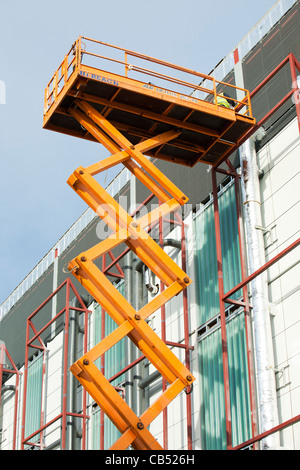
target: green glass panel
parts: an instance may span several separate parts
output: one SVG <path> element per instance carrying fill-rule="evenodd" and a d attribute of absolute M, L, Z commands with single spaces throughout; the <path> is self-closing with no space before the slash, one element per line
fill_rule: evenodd
<path fill-rule="evenodd" d="M 42 381 L 43 359 L 42 355 L 29 364 L 28 368 L 27 387 L 26 404 L 25 427 L 25 437 L 29 436 L 40 428 L 41 424 L 41 407 Z M 39 438 L 39 434 L 32 439 L 32 442 L 36 442 Z"/>
<path fill-rule="evenodd" d="M 201 325 L 220 312 L 219 303 L 218 278 L 216 251 L 216 243 L 214 217 L 214 205 L 211 203 L 201 212 L 194 218 L 195 247 L 196 289 L 198 312 L 198 324 Z M 240 261 L 238 231 L 234 185 L 230 185 L 218 198 L 219 208 L 220 225 L 224 282 L 224 291 L 226 292 L 241 281 Z M 238 298 L 242 295 L 240 290 L 232 298 Z"/>
<path fill-rule="evenodd" d="M 222 351 L 221 332 L 219 327 L 199 341 L 198 346 L 200 381 L 200 415 L 202 448 L 208 450 L 221 450 L 226 449 L 226 430 Z M 249 402 L 248 372 L 244 318 L 243 312 L 230 319 L 227 323 L 228 359 L 229 369 L 230 397 L 231 406 L 232 436 L 233 446 L 251 438 L 251 416 Z"/>

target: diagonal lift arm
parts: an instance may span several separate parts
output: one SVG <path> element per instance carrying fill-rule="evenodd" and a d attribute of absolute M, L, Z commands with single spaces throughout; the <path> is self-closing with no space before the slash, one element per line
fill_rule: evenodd
<path fill-rule="evenodd" d="M 78 256 L 70 262 L 68 268 L 78 280 L 118 325 L 114 331 L 71 366 L 70 370 L 121 432 L 121 436 L 110 449 L 126 449 L 130 445 L 139 450 L 162 449 L 159 444 L 147 428 L 156 417 L 184 388 L 192 384 L 194 377 L 145 321 L 151 314 L 184 289 L 192 282 L 186 274 L 147 233 L 146 229 L 162 217 L 177 209 L 187 202 L 188 198 L 160 171 L 144 156 L 143 152 L 167 142 L 179 136 L 180 129 L 169 131 L 135 145 L 131 144 L 119 131 L 87 102 L 78 99 L 69 111 L 95 138 L 111 152 L 112 156 L 86 168 L 80 167 L 68 178 L 68 183 L 114 232 L 110 237 Z M 125 336 L 129 337 L 168 382 L 169 386 L 159 398 L 138 418 L 96 366 L 94 362 L 102 355 Z M 167 288 L 137 312 L 94 263 L 96 259 L 123 242 L 131 249 L 166 286 Z M 137 220 L 133 219 L 100 185 L 93 176 L 119 163 L 123 164 L 149 189 L 156 195 L 162 204 L 159 208 Z"/>

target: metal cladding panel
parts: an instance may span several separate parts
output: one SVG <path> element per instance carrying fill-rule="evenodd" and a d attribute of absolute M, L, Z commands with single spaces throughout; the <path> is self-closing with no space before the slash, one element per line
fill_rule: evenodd
<path fill-rule="evenodd" d="M 192 169 L 184 166 L 160 160 L 161 161 L 156 160 L 155 165 L 189 198 L 189 200 L 186 206 L 195 209 L 196 205 L 206 198 L 208 194 L 212 191 L 212 182 L 211 175 L 209 171 L 210 167 L 208 165 L 201 163 L 196 164 Z M 217 185 L 224 179 L 224 175 L 217 174 Z"/>
<path fill-rule="evenodd" d="M 236 90 L 237 89 L 230 87 L 232 86 L 225 85 L 227 84 L 235 86 L 236 85 L 234 71 L 230 71 L 222 81 L 223 83 L 224 81 L 224 85 L 222 84 L 218 85 L 217 90 L 218 93 L 220 93 L 224 92 L 228 94 L 233 98 L 237 99 Z"/>
<path fill-rule="evenodd" d="M 198 343 L 200 398 L 201 440 L 203 450 L 226 450 L 226 431 L 222 353 L 222 344 L 220 327 L 206 336 Z M 245 441 L 251 438 L 251 420 L 247 365 L 246 343 L 244 323 L 244 314 L 238 314 L 227 322 L 228 359 L 229 367 L 230 397 L 231 404 L 232 436 L 233 446 Z"/>
<path fill-rule="evenodd" d="M 218 278 L 216 252 L 216 244 L 214 218 L 214 207 L 212 202 L 194 218 L 195 248 L 196 289 L 198 310 L 198 325 L 201 325 L 219 313 L 219 301 Z M 224 277 L 224 291 L 227 292 L 241 281 L 240 260 L 235 194 L 235 189 L 233 184 L 221 194 L 218 200 L 219 204 L 219 209 L 223 267 Z M 237 292 L 233 298 L 241 297 L 241 293 Z"/>
<path fill-rule="evenodd" d="M 20 366 L 24 363 L 25 357 L 26 326 L 27 322 L 27 317 L 33 313 L 38 307 L 52 292 L 52 287 L 53 265 L 48 268 L 48 270 L 36 282 L 21 298 L 2 319 L 0 323 L 0 338 L 4 343 L 15 364 Z M 37 326 L 41 328 L 44 325 L 51 319 L 51 312 L 44 310 L 43 315 L 44 316 L 37 321 Z"/>
<path fill-rule="evenodd" d="M 299 61 L 300 57 L 300 4 L 298 1 L 276 24 L 248 54 L 243 61 L 243 66 L 245 86 L 251 92 L 256 88 L 267 75 L 271 73 L 276 66 L 292 52 Z"/>
<path fill-rule="evenodd" d="M 300 2 L 297 2 L 276 24 L 248 54 L 243 61 L 243 68 L 245 88 L 252 92 L 290 53 L 294 54 L 298 61 L 300 60 Z M 266 115 L 292 88 L 292 80 L 289 65 L 287 65 L 253 97 L 252 101 L 253 114 L 257 121 Z M 263 144 L 277 133 L 285 126 L 288 121 L 294 118 L 295 114 L 295 107 L 292 100 L 289 100 L 266 122 L 265 127 L 268 131 L 266 136 L 262 143 Z"/>

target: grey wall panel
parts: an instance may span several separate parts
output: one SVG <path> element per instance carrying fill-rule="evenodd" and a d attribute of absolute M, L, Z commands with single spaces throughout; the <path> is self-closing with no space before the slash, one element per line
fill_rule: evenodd
<path fill-rule="evenodd" d="M 52 293 L 52 286 L 53 266 L 51 266 L 43 275 L 23 296 L 10 310 L 3 318 L 0 323 L 0 340 L 4 342 L 7 349 L 13 360 L 16 364 L 22 365 L 24 361 L 25 349 L 27 317 Z M 39 318 L 36 325 L 40 327 L 51 318 L 51 311 L 50 316 L 44 310 L 44 318 Z"/>
<path fill-rule="evenodd" d="M 292 52 L 299 61 L 300 59 L 300 2 L 297 2 L 280 20 L 243 60 L 243 67 L 245 86 L 251 92 Z M 287 65 L 270 81 L 266 84 L 262 90 L 255 95 L 252 100 L 253 114 L 257 121 L 266 115 L 292 88 L 292 80 L 289 65 Z M 288 121 L 295 117 L 295 107 L 292 100 L 288 100 L 265 124 L 267 134 L 262 144 L 264 144 L 284 127 Z"/>

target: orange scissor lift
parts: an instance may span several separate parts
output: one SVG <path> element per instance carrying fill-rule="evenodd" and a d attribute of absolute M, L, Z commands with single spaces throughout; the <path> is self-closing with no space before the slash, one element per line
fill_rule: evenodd
<path fill-rule="evenodd" d="M 146 156 L 190 166 L 202 162 L 214 166 L 227 158 L 254 124 L 248 91 L 217 81 L 213 78 L 154 58 L 88 38 L 78 38 L 51 79 L 45 91 L 43 128 L 102 143 L 110 151 L 111 156 L 86 168 L 78 167 L 67 181 L 77 193 L 113 231 L 109 237 L 75 258 L 68 265 L 69 270 L 118 325 L 115 330 L 71 366 L 70 370 L 122 434 L 110 449 L 125 449 L 131 446 L 140 450 L 157 450 L 162 448 L 147 427 L 181 391 L 193 383 L 194 377 L 146 322 L 148 317 L 172 298 L 188 287 L 192 281 L 187 275 L 148 234 L 147 228 L 186 203 L 189 199 Z M 162 394 L 141 416 L 137 416 L 96 366 L 94 361 L 127 335 L 169 383 L 168 387 Z M 126 244 L 163 283 L 166 288 L 146 305 L 137 311 L 132 307 L 95 264 L 95 260 L 122 243 Z M 99 173 L 121 163 L 158 198 L 161 206 L 135 221 L 93 177 Z M 214 103 L 224 87 L 231 87 L 235 95 L 237 90 L 244 96 L 237 101 L 234 109 L 226 109 Z M 165 69 L 172 72 L 173 76 L 165 74 Z"/>

